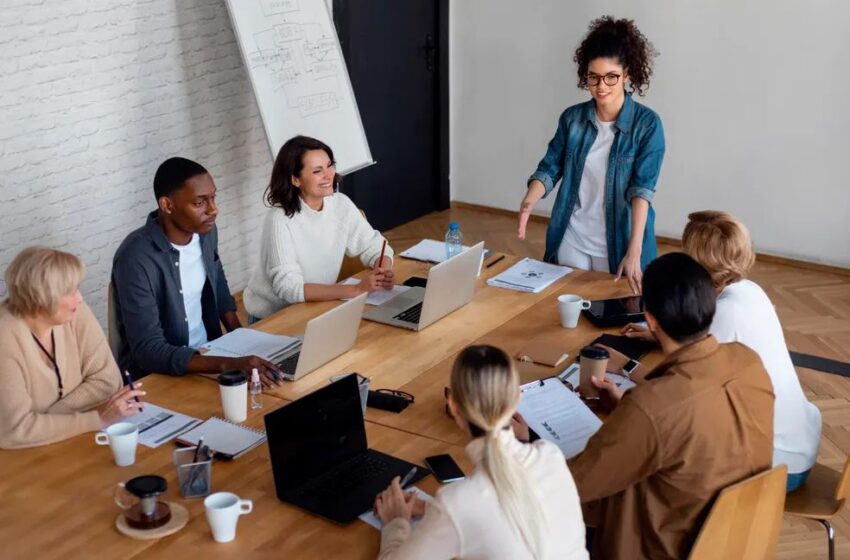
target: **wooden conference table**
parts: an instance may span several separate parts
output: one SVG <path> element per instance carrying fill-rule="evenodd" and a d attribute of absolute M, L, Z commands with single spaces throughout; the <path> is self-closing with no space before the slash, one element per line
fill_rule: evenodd
<path fill-rule="evenodd" d="M 240 519 L 235 542 L 217 545 L 212 539 L 201 499 L 183 500 L 179 495 L 171 456 L 174 446 L 167 443 L 155 449 L 139 446 L 135 465 L 122 468 L 114 466 L 109 448 L 95 446 L 93 434 L 85 434 L 60 443 L 32 449 L 0 450 L 0 558 L 193 558 L 375 558 L 380 540 L 376 530 L 359 521 L 342 528 L 277 500 L 266 445 L 230 462 L 215 461 L 213 468 L 212 491 L 231 491 L 254 502 L 254 512 Z M 576 329 L 564 329 L 559 326 L 556 299 L 562 293 L 576 293 L 589 300 L 630 295 L 627 282 L 613 283 L 610 274 L 575 271 L 538 294 L 521 293 L 488 286 L 485 280 L 503 271 L 520 259 L 510 256 L 482 271 L 473 302 L 418 333 L 363 320 L 353 349 L 296 382 L 265 392 L 263 410 L 249 412 L 248 427 L 263 427 L 262 415 L 328 383 L 330 375 L 355 370 L 371 379 L 371 388 L 399 389 L 414 395 L 417 401 L 399 414 L 367 409 L 366 423 L 369 446 L 419 464 L 429 455 L 449 452 L 467 473 L 472 467 L 464 452 L 465 435 L 444 412 L 443 387 L 447 385 L 452 362 L 459 351 L 469 344 L 495 344 L 512 355 L 538 336 L 561 346 L 572 355 L 602 332 L 582 318 Z M 135 540 L 119 534 L 113 525 L 119 512 L 111 497 L 115 484 L 143 474 L 160 474 L 170 484 L 164 499 L 181 503 L 191 514 L 187 527 L 174 535 L 157 540 Z M 223 414 L 216 382 L 199 376 L 176 378 L 154 375 L 143 379 L 148 401 L 201 419 Z M 295 305 L 255 325 L 261 331 L 290 335 L 302 333 L 308 320 L 333 307 L 338 301 Z M 400 258 L 395 268 L 399 284 L 411 275 L 426 276 L 428 265 Z M 552 376 L 560 369 L 519 362 L 523 382 Z M 434 495 L 440 484 L 431 476 L 416 485 Z"/>

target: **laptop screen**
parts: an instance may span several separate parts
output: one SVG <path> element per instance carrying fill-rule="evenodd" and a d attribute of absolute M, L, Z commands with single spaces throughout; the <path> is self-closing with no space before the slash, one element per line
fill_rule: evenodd
<path fill-rule="evenodd" d="M 278 492 L 294 488 L 368 449 L 359 391 L 357 375 L 350 375 L 265 415 L 264 419 L 275 482 Z"/>

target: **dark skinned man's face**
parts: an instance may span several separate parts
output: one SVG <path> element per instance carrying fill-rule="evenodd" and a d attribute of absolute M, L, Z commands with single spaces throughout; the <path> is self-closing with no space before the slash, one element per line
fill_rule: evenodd
<path fill-rule="evenodd" d="M 211 176 L 207 174 L 200 174 L 186 180 L 183 185 L 168 196 L 159 198 L 159 209 L 167 215 L 173 224 L 182 231 L 189 233 L 205 234 L 210 232 L 214 226 L 218 211 L 215 201 L 216 187 Z"/>

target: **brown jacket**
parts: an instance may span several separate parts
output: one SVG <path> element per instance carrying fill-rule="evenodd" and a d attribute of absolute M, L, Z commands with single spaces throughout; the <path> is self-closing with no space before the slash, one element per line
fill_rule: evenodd
<path fill-rule="evenodd" d="M 608 559 L 686 559 L 713 500 L 722 488 L 771 467 L 772 455 L 774 397 L 770 380 L 757 354 L 739 343 L 721 344 L 709 336 L 672 353 L 646 377 L 646 381 L 627 393 L 597 434 L 591 438 L 585 451 L 569 462 L 582 501 L 592 516 L 586 521 L 597 527 L 592 547 L 592 557 Z"/>

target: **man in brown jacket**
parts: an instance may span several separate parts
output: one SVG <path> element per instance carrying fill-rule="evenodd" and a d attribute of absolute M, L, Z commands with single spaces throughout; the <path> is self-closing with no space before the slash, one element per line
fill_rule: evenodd
<path fill-rule="evenodd" d="M 608 380 L 599 384 L 604 396 L 616 406 L 604 425 L 590 440 L 585 450 L 569 462 L 589 524 L 595 528 L 591 550 L 593 558 L 616 559 L 686 559 L 713 501 L 720 489 L 771 467 L 772 457 L 773 395 L 771 382 L 757 354 L 739 343 L 720 344 L 707 333 L 715 311 L 715 293 L 709 274 L 695 261 L 681 252 L 660 256 L 648 266 L 643 277 L 643 294 L 647 323 L 659 341 L 666 358 L 645 377 L 645 381 L 624 395 Z M 626 358 L 613 351 L 608 369 L 615 372 L 625 364 Z"/>

